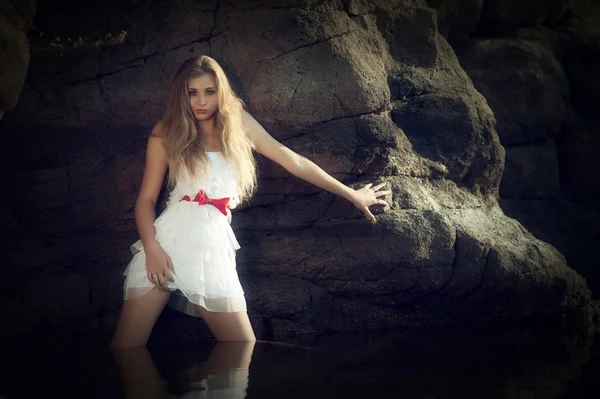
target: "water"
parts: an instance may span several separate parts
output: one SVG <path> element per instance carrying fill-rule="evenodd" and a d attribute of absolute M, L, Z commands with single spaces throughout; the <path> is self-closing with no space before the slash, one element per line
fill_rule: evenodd
<path fill-rule="evenodd" d="M 341 333 L 298 337 L 284 342 L 222 343 L 207 340 L 184 343 L 160 343 L 141 348 L 110 353 L 101 340 L 24 346 L 13 346 L 3 351 L 3 368 L 0 378 L 0 398 L 66 397 L 89 398 L 411 398 L 433 399 L 454 398 L 600 398 L 600 348 L 593 343 L 600 337 L 521 328 L 491 329 L 448 331 L 439 329 Z"/>

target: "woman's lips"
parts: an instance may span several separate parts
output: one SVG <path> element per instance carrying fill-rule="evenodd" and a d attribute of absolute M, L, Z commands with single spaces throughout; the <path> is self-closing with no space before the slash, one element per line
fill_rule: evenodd
<path fill-rule="evenodd" d="M 195 110 L 196 113 L 204 114 L 208 111 L 206 110 L 204 110 L 200 109 L 201 110 Z"/>

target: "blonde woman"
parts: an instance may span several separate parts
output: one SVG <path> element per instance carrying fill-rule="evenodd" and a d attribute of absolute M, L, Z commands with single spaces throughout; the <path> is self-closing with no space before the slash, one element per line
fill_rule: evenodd
<path fill-rule="evenodd" d="M 236 272 L 235 252 L 240 247 L 230 227 L 232 209 L 251 196 L 256 188 L 256 173 L 253 150 L 278 163 L 293 175 L 352 202 L 374 223 L 376 219 L 369 210 L 370 205 L 388 205 L 381 197 L 390 191 L 379 191 L 383 185 L 372 187 L 371 183 L 358 190 L 350 188 L 333 178 L 312 162 L 276 141 L 243 107 L 243 103 L 233 91 L 220 65 L 209 56 L 199 56 L 187 60 L 180 66 L 173 80 L 164 116 L 153 129 L 148 140 L 144 176 L 135 207 L 135 217 L 140 239 L 132 245 L 133 258 L 125 270 L 124 303 L 111 345 L 112 349 L 145 346 L 155 322 L 167 303 L 183 312 L 203 318 L 218 341 L 255 341 L 255 336 L 247 315 L 245 297 Z M 170 194 L 165 211 L 155 220 L 155 206 L 167 169 Z"/>

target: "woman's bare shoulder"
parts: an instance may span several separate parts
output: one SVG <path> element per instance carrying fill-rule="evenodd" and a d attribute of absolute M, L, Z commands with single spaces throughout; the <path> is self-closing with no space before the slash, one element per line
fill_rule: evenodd
<path fill-rule="evenodd" d="M 150 137 L 161 138 L 162 138 L 166 137 L 167 131 L 168 131 L 167 126 L 162 120 L 159 120 L 154 126 L 150 134 Z"/>
<path fill-rule="evenodd" d="M 167 134 L 168 130 L 165 123 L 161 120 L 156 123 L 151 132 L 148 138 L 147 151 L 147 157 L 148 161 L 152 162 L 159 161 L 160 163 L 164 163 L 166 159 L 165 144 L 164 140 Z"/>

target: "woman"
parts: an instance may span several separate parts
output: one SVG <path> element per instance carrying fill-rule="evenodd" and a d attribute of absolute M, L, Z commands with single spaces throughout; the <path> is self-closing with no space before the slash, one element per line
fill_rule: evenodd
<path fill-rule="evenodd" d="M 232 90 L 222 69 L 215 60 L 207 56 L 200 56 L 185 60 L 174 77 L 163 119 L 153 128 L 148 141 L 144 175 L 134 214 L 141 240 L 132 245 L 133 258 L 125 272 L 124 303 L 111 345 L 112 349 L 144 346 L 159 315 L 168 301 L 174 307 L 189 314 L 201 315 L 218 341 L 252 341 L 256 339 L 246 311 L 246 304 L 235 266 L 235 252 L 239 246 L 230 227 L 232 209 L 253 194 L 256 184 L 255 165 L 252 150 L 257 151 L 279 164 L 292 174 L 302 179 L 352 202 L 374 223 L 375 219 L 368 207 L 372 205 L 388 205 L 381 197 L 390 191 L 378 191 L 384 184 L 373 187 L 369 184 L 359 190 L 349 188 L 326 173 L 311 161 L 292 151 L 271 137 L 259 123 L 243 109 L 243 103 Z M 166 209 L 155 221 L 155 207 L 167 168 L 170 194 Z"/>

